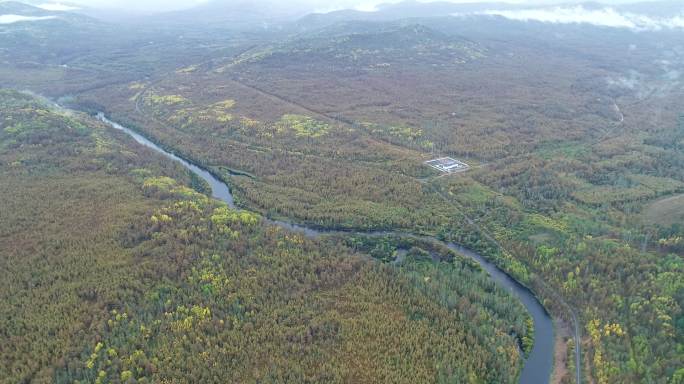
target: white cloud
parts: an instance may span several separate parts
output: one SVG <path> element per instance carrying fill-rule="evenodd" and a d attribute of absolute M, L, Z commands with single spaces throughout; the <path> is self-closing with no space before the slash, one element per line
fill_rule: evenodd
<path fill-rule="evenodd" d="M 378 10 L 378 4 L 374 3 L 370 2 L 372 3 L 361 3 L 355 6 L 354 9 L 358 11 L 365 12 L 377 12 Z"/>
<path fill-rule="evenodd" d="M 45 3 L 43 4 L 35 5 L 39 8 L 50 11 L 69 11 L 81 9 L 78 7 L 76 7 L 60 3 Z"/>
<path fill-rule="evenodd" d="M 8 14 L 0 15 L 0 24 L 10 24 L 18 22 L 36 21 L 52 19 L 56 18 L 53 16 L 35 17 L 18 15 Z"/>
<path fill-rule="evenodd" d="M 524 21 L 535 21 L 547 23 L 572 24 L 590 24 L 600 26 L 620 28 L 627 28 L 637 30 L 657 30 L 679 28 L 684 28 L 684 15 L 680 15 L 669 18 L 659 18 L 631 13 L 621 13 L 610 7 L 595 9 L 587 9 L 581 6 L 575 6 L 571 7 L 560 7 L 518 10 L 491 10 L 479 13 L 479 14 L 499 16 L 513 20 Z"/>

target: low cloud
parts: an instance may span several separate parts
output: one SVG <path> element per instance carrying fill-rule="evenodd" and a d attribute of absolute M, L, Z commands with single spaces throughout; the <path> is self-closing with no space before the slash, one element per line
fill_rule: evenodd
<path fill-rule="evenodd" d="M 78 7 L 76 7 L 60 3 L 45 3 L 43 4 L 35 5 L 39 8 L 50 11 L 69 11 L 81 9 Z"/>
<path fill-rule="evenodd" d="M 634 90 L 639 87 L 642 82 L 643 77 L 638 71 L 630 70 L 628 76 L 623 76 L 615 78 L 610 77 L 606 79 L 608 85 L 611 86 L 626 89 Z"/>
<path fill-rule="evenodd" d="M 588 9 L 581 6 L 561 6 L 557 7 L 519 10 L 489 10 L 476 14 L 483 15 L 498 16 L 513 20 L 524 21 L 534 21 L 546 23 L 569 24 L 589 24 L 606 27 L 625 28 L 636 30 L 658 30 L 680 28 L 684 28 L 684 14 L 666 18 L 660 18 L 618 11 L 609 7 L 594 9 Z"/>
<path fill-rule="evenodd" d="M 0 15 L 0 24 L 10 24 L 20 22 L 40 21 L 43 20 L 54 19 L 56 16 L 51 16 L 37 17 L 17 15 L 9 14 L 4 15 Z"/>

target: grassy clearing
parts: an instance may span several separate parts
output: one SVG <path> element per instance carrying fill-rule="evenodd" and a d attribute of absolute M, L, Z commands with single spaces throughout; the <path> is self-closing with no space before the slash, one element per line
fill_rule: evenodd
<path fill-rule="evenodd" d="M 277 125 L 278 127 L 278 131 L 292 130 L 297 136 L 310 137 L 319 137 L 327 134 L 330 130 L 330 126 L 326 123 L 319 121 L 307 116 L 288 114 L 283 116 Z"/>
<path fill-rule="evenodd" d="M 657 200 L 646 207 L 643 214 L 643 218 L 644 222 L 651 225 L 656 224 L 667 226 L 678 223 L 684 222 L 684 194 L 681 194 Z"/>
<path fill-rule="evenodd" d="M 588 186 L 577 191 L 572 194 L 577 200 L 587 204 L 597 205 L 605 203 L 615 203 L 652 198 L 677 191 L 684 187 L 684 183 L 668 178 L 634 174 L 629 174 L 623 180 L 623 185 L 607 185 L 595 186 L 588 184 Z"/>
<path fill-rule="evenodd" d="M 154 104 L 160 104 L 168 106 L 184 103 L 188 100 L 182 96 L 178 95 L 167 95 L 161 96 L 153 94 L 149 96 L 148 100 Z"/>

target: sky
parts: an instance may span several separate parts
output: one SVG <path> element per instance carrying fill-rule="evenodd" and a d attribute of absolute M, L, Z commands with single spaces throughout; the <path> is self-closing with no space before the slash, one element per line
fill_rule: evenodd
<path fill-rule="evenodd" d="M 202 3 L 209 0 L 64 0 L 63 2 L 71 4 L 80 4 L 86 6 L 102 8 L 114 8 L 132 11 L 161 11 L 182 9 L 191 7 Z M 398 2 L 401 0 L 269 0 L 280 5 L 287 4 L 296 4 L 303 8 L 307 8 L 313 11 L 327 11 L 339 9 L 347 9 L 372 10 L 377 4 Z M 497 0 L 503 2 L 519 4 L 541 4 L 574 3 L 584 2 L 587 0 Z M 620 4 L 637 2 L 637 0 L 603 0 L 599 2 L 607 4 Z M 446 0 L 456 3 L 464 3 L 481 2 L 484 0 Z M 54 4 L 65 5 L 57 1 L 46 1 L 45 4 L 54 5 Z M 236 1 L 244 2 L 244 0 L 223 0 L 227 2 Z M 424 2 L 428 2 L 428 0 L 418 0 Z"/>

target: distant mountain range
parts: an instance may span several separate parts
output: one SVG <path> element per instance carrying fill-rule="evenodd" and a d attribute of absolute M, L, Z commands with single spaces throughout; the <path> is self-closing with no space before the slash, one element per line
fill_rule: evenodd
<path fill-rule="evenodd" d="M 459 4 L 444 2 L 436 2 L 428 3 L 409 1 L 396 4 L 379 5 L 374 12 L 364 12 L 356 10 L 343 10 L 326 13 L 314 13 L 303 17 L 296 22 L 297 26 L 302 30 L 313 30 L 337 23 L 353 20 L 372 21 L 390 21 L 408 19 L 423 19 L 441 17 L 453 15 L 478 15 L 482 14 L 499 15 L 510 15 L 513 20 L 517 17 L 522 20 L 534 20 L 549 21 L 563 20 L 568 23 L 576 16 L 577 22 L 592 22 L 595 17 L 599 23 L 606 21 L 601 19 L 608 17 L 615 17 L 626 26 L 632 19 L 637 22 L 650 23 L 649 19 L 639 20 L 641 16 L 657 19 L 666 18 L 684 17 L 684 2 L 677 0 L 667 0 L 665 1 L 637 3 L 624 5 L 607 5 L 596 2 L 574 3 L 561 3 L 557 5 L 535 6 L 517 4 L 490 2 Z"/>
<path fill-rule="evenodd" d="M 273 3 L 262 0 L 250 1 L 236 1 L 214 0 L 186 10 L 134 16 L 125 13 L 107 12 L 86 8 L 69 11 L 70 7 L 62 5 L 44 8 L 28 4 L 32 2 L 0 1 L 0 15 L 18 15 L 30 17 L 54 17 L 63 21 L 92 23 L 95 18 L 110 20 L 124 20 L 152 25 L 177 25 L 216 26 L 227 29 L 260 29 L 264 30 L 281 28 L 285 26 L 301 31 L 313 30 L 346 21 L 386 21 L 440 17 L 457 14 L 478 14 L 490 12 L 507 12 L 537 10 L 555 12 L 559 9 L 581 9 L 588 12 L 612 9 L 620 16 L 624 14 L 635 14 L 658 18 L 666 18 L 684 15 L 684 2 L 677 0 L 668 0 L 608 6 L 598 2 L 571 3 L 550 6 L 534 6 L 496 2 L 489 2 L 458 4 L 445 1 L 429 2 L 407 1 L 395 4 L 383 4 L 376 6 L 373 12 L 346 9 L 324 13 L 310 13 L 310 6 L 297 2 Z M 90 20 L 85 15 L 94 16 Z M 62 8 L 68 11 L 53 10 Z M 553 18 L 553 14 L 545 16 Z"/>

